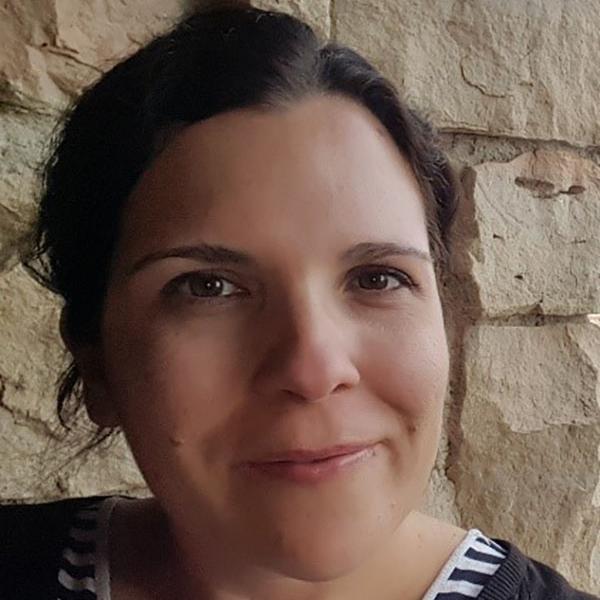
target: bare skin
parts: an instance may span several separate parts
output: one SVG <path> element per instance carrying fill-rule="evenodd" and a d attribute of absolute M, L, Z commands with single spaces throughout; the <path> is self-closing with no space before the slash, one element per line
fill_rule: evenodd
<path fill-rule="evenodd" d="M 412 172 L 383 127 L 367 110 L 345 98 L 319 95 L 280 109 L 245 109 L 217 116 L 179 131 L 138 182 L 125 209 L 105 303 L 100 345 L 72 348 L 85 380 L 90 415 L 99 425 L 121 425 L 154 498 L 116 511 L 111 532 L 112 599 L 120 600 L 173 597 L 218 600 L 420 599 L 465 532 L 417 513 L 437 451 L 448 372 L 448 355 L 440 299 L 429 249 L 422 195 Z M 369 448 L 358 461 L 319 481 L 300 482 L 249 469 L 247 465 L 290 450 L 314 450 L 357 442 Z"/>
<path fill-rule="evenodd" d="M 406 518 L 403 526 L 375 559 L 367 562 L 358 569 L 340 580 L 316 585 L 309 582 L 297 582 L 293 590 L 280 589 L 275 584 L 267 591 L 265 587 L 260 593 L 269 593 L 268 599 L 280 597 L 302 600 L 363 600 L 368 597 L 380 600 L 416 600 L 421 599 L 454 550 L 466 534 L 464 530 L 415 511 Z M 217 598 L 224 600 L 259 599 L 261 595 L 215 594 L 199 580 L 190 588 L 177 560 L 177 550 L 174 546 L 162 513 L 149 501 L 133 502 L 129 501 L 116 510 L 112 520 L 111 575 L 113 582 L 111 600 L 161 600 L 174 597 L 184 600 L 207 600 Z"/>

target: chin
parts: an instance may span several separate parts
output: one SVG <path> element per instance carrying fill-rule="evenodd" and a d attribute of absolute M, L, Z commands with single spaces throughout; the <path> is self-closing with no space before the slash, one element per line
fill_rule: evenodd
<path fill-rule="evenodd" d="M 373 556 L 377 549 L 382 548 L 392 537 L 405 515 L 398 513 L 398 507 L 386 502 L 374 502 L 372 497 L 371 502 L 362 503 L 353 510 L 341 507 L 338 514 L 320 515 L 314 520 L 294 523 L 276 529 L 271 537 L 263 538 L 269 547 L 264 548 L 266 561 L 270 569 L 278 572 L 285 576 L 304 581 L 321 582 L 333 580 L 353 571 Z"/>
<path fill-rule="evenodd" d="M 317 534 L 314 540 L 299 548 L 288 548 L 285 553 L 279 553 L 274 556 L 274 570 L 288 577 L 309 582 L 321 582 L 330 581 L 341 577 L 355 570 L 372 556 L 375 548 L 381 546 L 383 539 L 390 533 L 386 531 L 371 532 L 369 536 L 359 536 L 354 532 L 344 535 L 340 532 L 338 536 L 328 539 L 322 534 Z"/>
<path fill-rule="evenodd" d="M 276 572 L 285 577 L 308 582 L 325 582 L 337 579 L 353 571 L 363 562 L 369 551 L 364 547 L 364 540 L 359 543 L 353 539 L 345 548 L 337 547 L 332 547 L 328 543 L 326 548 L 321 543 L 317 542 L 311 548 L 299 549 L 295 551 L 289 551 L 285 554 L 273 554 L 268 566 L 269 570 Z"/>

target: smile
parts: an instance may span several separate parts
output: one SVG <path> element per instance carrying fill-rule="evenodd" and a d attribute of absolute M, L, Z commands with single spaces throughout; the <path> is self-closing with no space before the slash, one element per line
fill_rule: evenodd
<path fill-rule="evenodd" d="M 334 478 L 358 466 L 375 455 L 377 447 L 373 444 L 359 446 L 334 448 L 322 451 L 292 451 L 265 460 L 243 463 L 244 470 L 250 474 L 256 476 L 282 480 L 302 484 L 316 484 Z"/>

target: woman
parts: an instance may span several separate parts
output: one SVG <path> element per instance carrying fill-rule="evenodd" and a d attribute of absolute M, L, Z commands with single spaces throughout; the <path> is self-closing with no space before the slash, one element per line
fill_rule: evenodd
<path fill-rule="evenodd" d="M 82 97 L 69 118 L 49 168 L 40 211 L 36 253 L 30 262 L 40 278 L 65 299 L 60 331 L 75 361 L 60 386 L 59 407 L 64 416 L 81 396 L 101 435 L 121 427 L 153 495 L 150 499 L 95 498 L 3 510 L 3 598 L 280 600 L 586 598 L 550 569 L 526 558 L 512 545 L 432 519 L 417 511 L 436 455 L 448 374 L 448 355 L 438 283 L 443 274 L 456 195 L 451 171 L 428 126 L 399 101 L 392 87 L 365 60 L 347 48 L 319 42 L 309 27 L 288 15 L 249 9 L 223 9 L 193 15 L 110 71 Z"/>

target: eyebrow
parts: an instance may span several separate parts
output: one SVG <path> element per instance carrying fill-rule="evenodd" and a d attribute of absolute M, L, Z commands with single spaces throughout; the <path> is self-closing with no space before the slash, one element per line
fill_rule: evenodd
<path fill-rule="evenodd" d="M 151 253 L 136 261 L 126 274 L 131 275 L 158 261 L 170 258 L 180 258 L 189 259 L 210 264 L 233 264 L 247 267 L 256 265 L 257 261 L 250 255 L 244 252 L 219 245 L 202 243 L 195 245 L 176 247 Z M 356 262 L 362 260 L 376 260 L 392 256 L 411 256 L 429 262 L 433 262 L 429 252 L 413 247 L 391 242 L 363 242 L 354 245 L 340 254 L 340 259 L 345 262 Z"/>
<path fill-rule="evenodd" d="M 341 256 L 341 260 L 349 262 L 363 260 L 375 260 L 391 256 L 411 256 L 429 262 L 433 262 L 431 254 L 427 251 L 393 242 L 365 242 L 356 244 L 347 250 Z"/>

